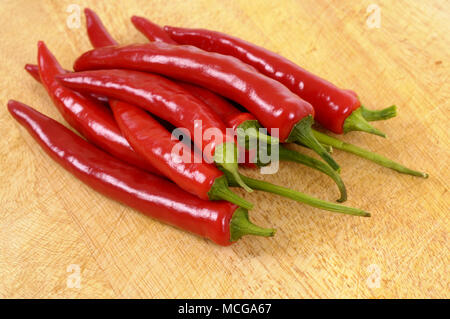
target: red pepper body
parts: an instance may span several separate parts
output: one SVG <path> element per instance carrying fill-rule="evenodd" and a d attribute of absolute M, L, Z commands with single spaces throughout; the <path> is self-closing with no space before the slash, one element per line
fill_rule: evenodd
<path fill-rule="evenodd" d="M 201 87 L 183 82 L 178 82 L 178 84 L 188 91 L 188 92 L 202 101 L 221 118 L 226 125 L 235 131 L 240 125 L 249 120 L 257 120 L 252 114 L 246 112 L 242 112 L 236 108 L 228 101 L 214 93 Z M 243 147 L 239 147 L 239 156 L 241 156 L 239 163 L 247 167 L 256 168 L 256 165 L 254 160 L 256 156 L 256 150 L 247 150 Z"/>
<path fill-rule="evenodd" d="M 257 120 L 254 116 L 249 113 L 241 113 L 223 98 L 212 92 L 204 88 L 184 82 L 176 82 L 191 94 L 198 98 L 211 108 L 222 120 L 226 125 L 234 130 L 240 125 L 247 120 Z M 162 42 L 170 44 L 177 44 L 160 26 L 142 17 L 133 16 L 131 19 L 134 25 L 149 41 Z M 239 164 L 248 167 L 255 168 L 256 166 L 252 160 L 255 156 L 257 150 L 246 150 L 238 145 L 239 151 Z"/>
<path fill-rule="evenodd" d="M 202 102 L 171 81 L 158 75 L 128 70 L 97 70 L 67 74 L 58 78 L 64 85 L 80 91 L 88 91 L 103 95 L 141 107 L 179 128 L 186 129 L 193 139 L 198 133 L 194 132 L 201 126 L 194 121 L 201 121 L 202 135 L 200 140 L 196 139 L 192 140 L 206 155 L 214 153 L 215 146 L 225 142 L 234 142 L 233 137 L 226 135 L 226 126 L 219 117 Z M 219 140 L 215 140 L 214 136 L 205 135 L 207 129 L 213 129 L 220 133 Z M 111 48 L 109 47 L 96 49 L 99 50 Z"/>
<path fill-rule="evenodd" d="M 38 65 L 28 64 L 26 64 L 24 68 L 36 81 L 42 84 L 40 77 Z M 109 101 L 106 97 L 94 94 L 83 95 L 87 98 L 90 99 L 95 102 L 104 105 L 108 104 Z M 65 72 L 69 72 L 71 71 L 67 71 Z"/>
<path fill-rule="evenodd" d="M 239 125 L 248 120 L 257 120 L 252 114 L 242 112 L 233 106 L 228 101 L 214 93 L 201 87 L 196 86 L 188 83 L 180 82 L 178 84 L 183 87 L 187 91 L 202 101 L 212 109 L 222 120 L 227 126 L 236 130 Z"/>
<path fill-rule="evenodd" d="M 93 101 L 61 85 L 55 78 L 56 75 L 66 74 L 66 72 L 59 64 L 43 42 L 39 42 L 38 49 L 38 58 L 40 75 L 40 79 L 54 103 L 67 122 L 87 139 L 94 144 L 111 154 L 131 164 L 154 173 L 158 172 L 152 167 L 142 158 L 136 154 L 127 141 L 122 135 L 109 109 L 100 104 Z"/>
<path fill-rule="evenodd" d="M 257 120 L 254 116 L 249 113 L 241 113 L 223 98 L 212 92 L 204 88 L 184 82 L 176 82 L 191 94 L 198 98 L 211 108 L 222 120 L 226 125 L 234 130 L 241 124 L 247 120 Z M 177 44 L 160 26 L 142 17 L 133 16 L 131 19 L 134 25 L 149 41 L 162 42 L 170 44 Z M 250 160 L 255 157 L 256 152 L 255 150 L 249 151 L 244 149 L 238 145 L 240 158 L 239 161 L 240 164 L 248 167 L 254 168 L 257 166 Z"/>
<path fill-rule="evenodd" d="M 96 48 L 118 44 L 111 36 L 102 23 L 99 17 L 91 9 L 85 9 L 87 24 L 87 32 L 92 45 Z M 226 129 L 221 120 L 213 113 L 211 112 L 203 114 L 202 123 L 202 128 L 205 129 L 212 127 L 211 125 L 216 125 L 215 127 L 221 130 L 221 134 L 225 135 Z M 183 124 L 184 125 L 178 127 L 189 127 L 189 123 L 185 122 L 190 118 L 196 120 L 191 116 L 187 116 L 189 112 L 185 111 L 181 116 L 185 116 L 183 123 L 177 122 L 170 122 L 175 125 Z M 199 105 L 196 107 L 191 101 L 191 104 L 186 104 L 186 107 L 203 112 L 205 108 Z M 171 41 L 169 36 L 161 28 L 159 34 L 167 41 Z M 207 139 L 202 142 L 203 150 L 207 143 L 212 143 L 211 139 Z M 225 136 L 221 142 L 231 141 L 232 139 Z M 209 151 L 214 151 L 214 143 Z M 169 87 L 168 82 L 164 84 Z M 139 24 L 139 17 L 138 19 L 138 26 Z M 207 121 L 203 123 L 204 119 Z M 190 132 L 193 133 L 192 129 Z M 165 117 L 160 116 L 161 118 Z M 197 101 L 197 103 L 201 101 Z"/>
<path fill-rule="evenodd" d="M 179 46 L 158 42 L 154 42 L 149 44 L 99 48 L 85 53 L 75 62 L 74 67 L 77 71 L 97 69 L 104 69 L 125 68 L 157 73 L 176 79 L 200 85 L 239 103 L 255 115 L 259 122 L 271 132 L 274 127 L 279 130 L 279 137 L 282 142 L 286 140 L 297 123 L 308 115 L 314 115 L 314 111 L 311 105 L 300 98 L 280 83 L 263 75 L 250 66 L 235 58 L 214 53 L 210 53 L 191 46 Z M 66 75 L 64 81 L 68 85 L 75 86 L 75 83 L 69 83 L 68 79 L 72 75 Z"/>
<path fill-rule="evenodd" d="M 172 225 L 210 239 L 220 245 L 230 245 L 230 221 L 237 206 L 224 201 L 205 201 L 185 192 L 173 183 L 128 165 L 93 146 L 59 123 L 23 104 L 15 101 L 9 101 L 8 106 L 9 111 L 18 122 L 23 125 L 50 157 L 83 182 L 100 193 L 132 207 L 147 215 Z"/>
<path fill-rule="evenodd" d="M 41 83 L 40 75 L 39 73 L 39 69 L 37 65 L 30 64 L 26 64 L 25 66 L 25 70 L 38 82 Z"/>
<path fill-rule="evenodd" d="M 171 44 L 177 44 L 160 26 L 148 20 L 148 19 L 136 16 L 131 17 L 132 24 L 151 41 L 168 43 Z"/>
<path fill-rule="evenodd" d="M 142 156 L 167 177 L 183 189 L 205 200 L 209 199 L 208 193 L 217 178 L 223 176 L 222 172 L 214 166 L 203 162 L 201 158 L 194 158 L 197 156 L 192 153 L 190 147 L 179 141 L 172 140 L 172 135 L 160 124 L 145 111 L 132 105 L 119 101 L 112 101 L 111 106 L 116 120 L 121 130 L 136 152 Z M 183 159 L 179 153 L 173 150 L 178 146 L 182 146 L 182 151 L 188 160 Z"/>
<path fill-rule="evenodd" d="M 200 29 L 192 29 L 169 27 L 167 26 L 163 28 L 177 43 L 187 45 L 193 45 L 206 51 L 218 53 L 235 57 L 259 70 L 262 73 L 278 81 L 283 84 L 300 97 L 313 105 L 315 112 L 315 120 L 326 128 L 336 133 L 343 133 L 343 125 L 346 118 L 357 108 L 361 105 L 356 96 L 309 72 L 283 57 L 275 53 L 235 37 L 218 32 Z"/>
<path fill-rule="evenodd" d="M 84 11 L 86 18 L 86 26 L 89 34 L 95 35 L 95 47 L 101 47 L 114 45 L 118 44 L 114 39 L 105 29 L 101 21 L 94 11 L 88 8 L 85 8 Z"/>

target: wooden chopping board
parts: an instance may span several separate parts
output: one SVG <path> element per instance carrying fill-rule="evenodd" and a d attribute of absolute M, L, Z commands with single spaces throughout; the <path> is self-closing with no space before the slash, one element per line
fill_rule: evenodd
<path fill-rule="evenodd" d="M 2 37 L 0 44 L 0 100 L 1 150 L 0 235 L 0 297 L 129 297 L 308 298 L 344 298 L 449 297 L 449 165 L 449 140 L 450 6 L 448 1 L 272 1 L 268 0 L 204 1 L 81 1 L 3 0 L 0 4 Z M 85 31 L 83 14 L 79 26 L 74 15 L 87 5 L 95 10 L 116 39 L 122 43 L 145 42 L 145 38 L 134 29 L 129 19 L 134 14 L 148 17 L 156 23 L 214 29 L 235 35 L 280 53 L 308 69 L 343 87 L 356 90 L 367 107 L 380 108 L 396 103 L 400 114 L 395 119 L 374 124 L 388 134 L 388 139 L 351 132 L 344 139 L 395 159 L 411 167 L 431 173 L 428 180 L 402 175 L 338 150 L 333 155 L 342 167 L 342 175 L 350 193 L 347 205 L 360 207 L 373 213 L 371 219 L 338 215 L 263 193 L 241 194 L 256 204 L 251 216 L 258 224 L 275 227 L 279 230 L 273 239 L 248 237 L 233 246 L 224 248 L 146 217 L 91 190 L 54 163 L 10 116 L 6 108 L 7 99 L 17 99 L 66 124 L 41 86 L 24 72 L 24 63 L 36 63 L 36 42 L 43 39 L 64 67 L 70 68 L 75 58 L 90 47 Z M 280 172 L 263 178 L 331 201 L 338 197 L 332 182 L 323 175 L 299 165 L 282 163 Z M 258 172 L 246 171 L 249 176 L 259 176 Z"/>

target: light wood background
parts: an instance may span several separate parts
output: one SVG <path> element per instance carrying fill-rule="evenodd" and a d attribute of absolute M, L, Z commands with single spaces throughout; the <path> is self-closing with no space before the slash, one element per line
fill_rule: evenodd
<path fill-rule="evenodd" d="M 0 125 L 3 136 L 0 140 L 1 211 L 0 216 L 0 297 L 207 297 L 242 298 L 265 297 L 324 298 L 449 297 L 449 165 L 449 137 L 450 5 L 448 1 L 292 1 L 252 0 L 206 1 L 83 1 L 1 0 L 0 5 L 2 35 L 0 45 Z M 7 99 L 17 99 L 64 123 L 42 87 L 24 72 L 23 64 L 36 61 L 36 42 L 43 39 L 65 67 L 70 68 L 75 58 L 90 47 L 85 31 L 83 16 L 80 28 L 71 29 L 65 24 L 70 14 L 66 9 L 72 3 L 95 9 L 113 35 L 122 43 L 145 42 L 144 38 L 132 26 L 129 19 L 133 14 L 145 16 L 160 24 L 210 28 L 233 34 L 278 52 L 342 87 L 355 89 L 367 107 L 380 108 L 396 103 L 399 108 L 398 118 L 374 124 L 390 136 L 385 139 L 361 133 L 349 133 L 344 139 L 388 156 L 414 168 L 431 173 L 428 180 L 405 176 L 336 150 L 333 157 L 343 166 L 342 175 L 349 189 L 348 205 L 357 206 L 372 212 L 372 218 L 349 217 L 326 212 L 264 193 L 243 195 L 257 204 L 251 215 L 258 224 L 277 227 L 278 231 L 273 239 L 247 237 L 231 247 L 224 248 L 146 217 L 91 190 L 55 164 L 13 120 L 6 110 Z M 329 200 L 336 200 L 337 193 L 333 183 L 323 175 L 299 165 L 283 163 L 280 172 L 265 179 Z M 366 10 L 371 3 L 379 4 L 381 20 L 380 28 L 370 28 L 366 22 L 371 15 Z M 79 288 L 67 284 L 76 274 L 76 267 L 80 268 L 81 284 Z"/>

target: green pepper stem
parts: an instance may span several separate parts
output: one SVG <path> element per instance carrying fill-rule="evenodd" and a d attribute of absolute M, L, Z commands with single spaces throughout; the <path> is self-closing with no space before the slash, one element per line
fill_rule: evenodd
<path fill-rule="evenodd" d="M 360 107 L 361 111 L 361 115 L 363 116 L 365 120 L 369 121 L 373 121 L 386 120 L 395 117 L 397 114 L 397 109 L 396 105 L 393 105 L 389 107 L 379 110 L 370 110 L 361 105 Z"/>
<path fill-rule="evenodd" d="M 250 178 L 245 176 L 241 176 L 245 183 L 254 189 L 276 194 L 314 207 L 334 212 L 345 214 L 358 216 L 369 217 L 371 214 L 367 212 L 360 209 L 350 207 L 321 200 L 306 194 L 283 187 L 276 185 L 263 181 Z M 229 182 L 230 186 L 238 186 L 233 177 L 225 173 Z"/>
<path fill-rule="evenodd" d="M 247 120 L 240 124 L 236 129 L 238 135 L 239 141 L 243 140 L 245 139 L 246 143 L 249 139 L 253 139 L 257 140 L 262 141 L 266 144 L 279 144 L 279 139 L 263 133 L 259 131 L 262 127 L 257 120 Z M 247 142 L 246 147 L 247 149 Z"/>
<path fill-rule="evenodd" d="M 236 144 L 227 142 L 221 144 L 216 147 L 214 155 L 214 160 L 217 166 L 222 169 L 226 171 L 232 175 L 238 184 L 248 192 L 252 192 L 252 189 L 246 185 L 238 171 L 238 152 Z"/>
<path fill-rule="evenodd" d="M 248 211 L 242 208 L 237 208 L 233 214 L 232 218 L 230 222 L 230 241 L 234 242 L 235 241 L 239 240 L 242 236 L 247 235 L 253 235 L 267 237 L 273 237 L 276 231 L 277 230 L 269 228 L 263 228 L 254 224 L 249 220 Z"/>
<path fill-rule="evenodd" d="M 340 167 L 339 166 L 325 149 L 316 139 L 312 133 L 311 125 L 313 124 L 313 118 L 310 114 L 296 124 L 292 130 L 286 142 L 300 143 L 310 148 L 314 151 L 321 157 L 335 170 L 339 171 Z"/>
<path fill-rule="evenodd" d="M 401 173 L 421 177 L 428 178 L 428 174 L 410 169 L 381 155 L 372 152 L 364 149 L 352 144 L 346 143 L 335 138 L 327 135 L 323 133 L 313 130 L 314 136 L 322 143 L 330 145 L 336 148 L 356 155 L 367 159 L 380 165 L 394 170 Z"/>
<path fill-rule="evenodd" d="M 299 163 L 318 170 L 332 178 L 336 184 L 340 192 L 340 198 L 336 201 L 341 202 L 346 201 L 347 197 L 347 193 L 345 185 L 338 173 L 325 163 L 314 158 L 306 155 L 299 152 L 288 149 L 280 145 L 279 150 L 279 156 L 280 160 L 289 161 Z"/>
<path fill-rule="evenodd" d="M 363 117 L 361 108 L 360 107 L 356 109 L 345 119 L 344 123 L 343 128 L 344 133 L 347 133 L 351 131 L 361 131 L 369 133 L 383 137 L 386 137 L 386 134 L 372 126 L 367 120 Z"/>
<path fill-rule="evenodd" d="M 247 201 L 236 194 L 229 189 L 227 179 L 224 175 L 215 180 L 208 194 L 209 199 L 214 200 L 220 200 L 220 199 L 228 201 L 249 210 L 253 208 L 253 204 Z"/>

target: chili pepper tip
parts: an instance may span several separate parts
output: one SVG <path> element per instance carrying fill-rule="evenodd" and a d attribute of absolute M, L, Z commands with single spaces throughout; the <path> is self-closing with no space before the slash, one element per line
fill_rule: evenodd
<path fill-rule="evenodd" d="M 323 146 L 317 140 L 312 133 L 311 127 L 314 121 L 312 115 L 307 115 L 309 116 L 305 117 L 295 125 L 286 141 L 289 142 L 299 143 L 304 145 L 310 148 L 316 152 L 322 159 L 330 165 L 333 169 L 339 171 L 340 167 L 331 156 Z"/>
<path fill-rule="evenodd" d="M 230 225 L 230 241 L 235 241 L 239 240 L 242 236 L 247 235 L 253 235 L 265 237 L 273 237 L 276 231 L 275 229 L 261 227 L 254 224 L 249 220 L 248 211 L 242 208 L 238 208 L 234 213 L 231 220 Z"/>

